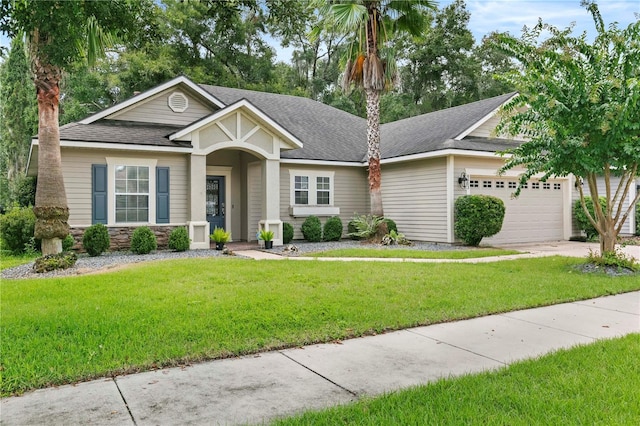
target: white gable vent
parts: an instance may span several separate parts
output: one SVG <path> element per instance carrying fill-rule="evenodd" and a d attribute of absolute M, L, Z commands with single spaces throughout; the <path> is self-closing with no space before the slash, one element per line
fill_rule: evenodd
<path fill-rule="evenodd" d="M 174 92 L 169 96 L 168 101 L 168 105 L 172 111 L 177 113 L 181 113 L 187 110 L 188 106 L 188 98 L 181 92 Z"/>

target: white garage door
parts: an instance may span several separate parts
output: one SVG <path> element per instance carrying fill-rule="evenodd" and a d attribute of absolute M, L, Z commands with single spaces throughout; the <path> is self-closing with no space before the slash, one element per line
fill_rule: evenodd
<path fill-rule="evenodd" d="M 563 240 L 563 188 L 567 183 L 561 180 L 549 180 L 543 183 L 537 180 L 531 180 L 525 189 L 523 188 L 518 198 L 511 198 L 517 187 L 517 180 L 512 178 L 480 177 L 472 176 L 469 183 L 471 194 L 483 194 L 496 196 L 504 201 L 506 210 L 502 230 L 493 237 L 483 239 L 481 245 L 497 245 L 507 243 L 516 243 Z"/>

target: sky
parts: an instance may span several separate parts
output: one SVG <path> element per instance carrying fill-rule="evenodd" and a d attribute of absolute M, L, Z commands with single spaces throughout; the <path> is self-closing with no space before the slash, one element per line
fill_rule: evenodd
<path fill-rule="evenodd" d="M 516 36 L 520 36 L 523 25 L 532 26 L 536 24 L 539 17 L 546 23 L 552 24 L 560 28 L 564 28 L 575 22 L 575 30 L 576 34 L 586 31 L 592 38 L 595 32 L 591 16 L 586 9 L 580 6 L 580 0 L 466 0 L 467 8 L 471 14 L 469 26 L 477 42 L 481 41 L 483 36 L 493 31 L 508 32 Z M 619 27 L 623 28 L 640 18 L 640 0 L 599 0 L 598 4 L 605 23 L 618 22 Z M 291 49 L 282 49 L 276 40 L 271 40 L 280 61 L 289 62 L 291 57 Z M 443 8 L 454 0 L 438 0 L 438 7 Z M 0 45 L 8 46 L 9 42 L 4 35 L 0 35 Z"/>

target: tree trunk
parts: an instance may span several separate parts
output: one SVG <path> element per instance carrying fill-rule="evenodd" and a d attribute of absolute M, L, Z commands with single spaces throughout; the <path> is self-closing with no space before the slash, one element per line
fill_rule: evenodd
<path fill-rule="evenodd" d="M 611 253 L 615 252 L 615 247 L 617 240 L 618 234 L 615 229 L 615 223 L 611 222 L 611 223 L 607 222 L 604 232 L 600 232 L 599 236 L 600 244 L 600 255 L 603 256 L 607 253 Z"/>
<path fill-rule="evenodd" d="M 58 115 L 59 111 L 59 84 L 61 80 L 61 68 L 48 64 L 36 57 L 32 59 L 32 63 L 37 96 L 39 120 L 38 135 L 39 146 L 38 151 L 38 176 L 34 212 L 36 216 L 35 237 L 42 240 L 42 255 L 58 254 L 62 249 L 60 241 L 69 234 L 69 226 L 67 222 L 69 215 L 61 165 L 60 140 Z"/>
<path fill-rule="evenodd" d="M 371 214 L 382 217 L 384 215 L 381 190 L 380 144 L 380 92 L 374 89 L 366 89 L 367 128 L 368 168 L 368 178 L 370 197 L 370 204 Z"/>

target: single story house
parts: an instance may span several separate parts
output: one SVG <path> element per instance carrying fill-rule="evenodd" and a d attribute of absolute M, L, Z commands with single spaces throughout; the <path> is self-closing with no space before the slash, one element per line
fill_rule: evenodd
<path fill-rule="evenodd" d="M 366 148 L 366 120 L 307 98 L 197 84 L 185 77 L 178 77 L 75 123 L 60 127 L 63 174 L 70 212 L 69 223 L 77 236 L 90 224 L 105 223 L 114 239 L 127 239 L 134 228 L 146 224 L 162 234 L 177 226 L 188 226 L 192 249 L 209 248 L 209 235 L 215 226 L 231 231 L 233 240 L 255 241 L 259 228 L 275 231 L 274 244 L 282 244 L 282 222 L 293 224 L 296 238 L 301 238 L 300 224 L 311 214 L 322 218 L 339 215 L 345 225 L 354 214 L 369 212 Z M 502 232 L 482 242 L 489 244 L 562 240 L 578 233 L 573 224 L 572 202 L 578 197 L 573 176 L 541 182 L 533 178 L 517 200 L 512 197 L 517 184 L 518 170 L 498 177 L 497 171 L 504 161 L 497 153 L 522 142 L 497 138 L 492 134 L 498 120 L 497 110 L 516 93 L 512 93 L 386 124 L 381 126 L 382 188 L 385 216 L 395 220 L 400 231 L 412 240 L 456 243 L 453 228 L 455 198 L 465 194 L 491 194 L 505 200 L 507 210 Z M 33 140 L 28 173 L 37 175 L 38 139 Z"/>

